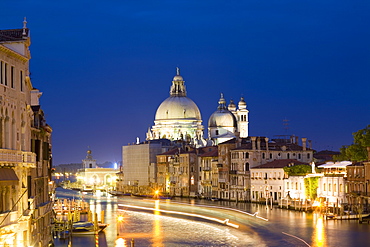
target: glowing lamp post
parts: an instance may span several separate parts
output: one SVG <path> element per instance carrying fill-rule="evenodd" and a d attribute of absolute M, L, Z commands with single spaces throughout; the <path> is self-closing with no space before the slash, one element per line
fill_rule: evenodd
<path fill-rule="evenodd" d="M 159 190 L 156 190 L 154 193 L 154 197 L 155 199 L 159 199 Z"/>
<path fill-rule="evenodd" d="M 121 229 L 123 225 L 124 217 L 122 215 L 118 215 L 117 218 L 117 234 L 119 237 L 121 230 Z"/>

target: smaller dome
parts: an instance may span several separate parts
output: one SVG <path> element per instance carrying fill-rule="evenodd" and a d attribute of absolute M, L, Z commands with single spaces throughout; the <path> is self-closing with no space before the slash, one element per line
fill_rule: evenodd
<path fill-rule="evenodd" d="M 243 96 L 242 98 L 241 96 L 241 98 L 238 104 L 239 109 L 246 109 L 247 104 L 246 103 Z"/>
<path fill-rule="evenodd" d="M 210 128 L 215 127 L 237 127 L 237 121 L 233 113 L 230 112 L 226 107 L 226 102 L 222 93 L 221 92 L 221 96 L 219 100 L 219 105 L 216 111 L 212 114 L 210 118 L 209 117 L 208 125 Z"/>
<path fill-rule="evenodd" d="M 236 111 L 236 106 L 233 100 L 230 100 L 230 102 L 228 106 L 228 110 L 231 111 Z"/>
<path fill-rule="evenodd" d="M 230 111 L 226 110 L 217 110 L 217 111 L 213 113 L 209 119 L 208 124 L 208 125 L 210 128 L 215 127 L 237 127 L 237 122 L 235 117 Z"/>

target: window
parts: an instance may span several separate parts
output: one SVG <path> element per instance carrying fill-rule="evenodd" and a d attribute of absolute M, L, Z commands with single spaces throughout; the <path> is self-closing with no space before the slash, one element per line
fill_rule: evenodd
<path fill-rule="evenodd" d="M 8 80 L 7 75 L 7 63 L 5 63 L 4 66 L 4 83 L 7 87 L 7 78 Z"/>
<path fill-rule="evenodd" d="M 23 91 L 23 83 L 24 85 L 23 76 L 23 71 L 20 71 L 20 91 Z"/>
<path fill-rule="evenodd" d="M 270 158 L 271 160 L 273 156 L 271 152 L 270 154 Z"/>
<path fill-rule="evenodd" d="M 265 159 L 265 153 L 262 153 L 262 159 Z"/>
<path fill-rule="evenodd" d="M 324 182 L 323 187 L 323 191 L 326 191 L 326 184 Z"/>
<path fill-rule="evenodd" d="M 333 188 L 333 192 L 336 192 L 336 184 L 334 184 Z"/>
<path fill-rule="evenodd" d="M 249 162 L 245 163 L 245 171 L 249 171 L 249 163 L 247 163 Z"/>
<path fill-rule="evenodd" d="M 217 130 L 215 130 L 215 135 L 219 135 L 219 131 Z"/>
<path fill-rule="evenodd" d="M 287 182 L 287 189 L 289 189 L 289 182 Z"/>
<path fill-rule="evenodd" d="M 298 154 L 298 159 L 301 159 L 301 154 Z"/>
<path fill-rule="evenodd" d="M 330 193 L 331 189 L 331 183 L 329 183 L 328 186 L 328 190 Z"/>
<path fill-rule="evenodd" d="M 339 186 L 339 192 L 343 192 L 343 185 L 341 183 Z"/>
<path fill-rule="evenodd" d="M 11 72 L 10 76 L 11 88 L 14 88 L 14 66 L 11 66 Z"/>
<path fill-rule="evenodd" d="M 310 154 L 308 152 L 307 156 L 307 159 L 310 159 Z"/>
<path fill-rule="evenodd" d="M 290 159 L 290 153 L 287 153 L 287 159 Z"/>
<path fill-rule="evenodd" d="M 3 61 L 1 61 L 0 64 L 0 83 L 3 84 Z"/>

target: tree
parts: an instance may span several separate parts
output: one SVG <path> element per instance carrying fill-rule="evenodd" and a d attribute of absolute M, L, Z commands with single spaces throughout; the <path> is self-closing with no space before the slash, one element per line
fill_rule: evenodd
<path fill-rule="evenodd" d="M 308 178 L 304 178 L 305 191 L 305 195 L 307 199 L 308 198 L 312 200 L 315 200 L 317 196 L 317 192 L 319 177 L 306 177 Z"/>
<path fill-rule="evenodd" d="M 311 173 L 312 169 L 313 168 L 309 165 L 303 164 L 299 164 L 301 165 L 288 166 L 283 168 L 284 172 L 285 172 L 289 175 L 287 176 L 303 176 L 309 173 Z"/>
<path fill-rule="evenodd" d="M 369 124 L 366 128 L 359 130 L 358 131 L 353 133 L 353 136 L 354 140 L 352 145 L 346 146 L 345 145 L 340 148 L 340 155 L 334 156 L 335 161 L 336 160 L 346 160 L 355 161 L 359 162 L 368 160 L 367 153 L 367 147 L 370 147 L 370 126 Z"/>

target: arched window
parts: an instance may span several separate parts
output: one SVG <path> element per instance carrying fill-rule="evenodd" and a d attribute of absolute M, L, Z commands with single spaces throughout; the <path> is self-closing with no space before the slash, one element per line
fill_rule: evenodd
<path fill-rule="evenodd" d="M 245 163 L 245 171 L 249 171 L 249 163 L 247 163 L 249 162 Z"/>

